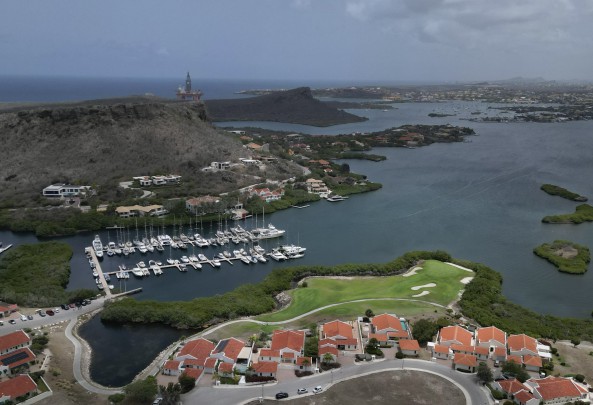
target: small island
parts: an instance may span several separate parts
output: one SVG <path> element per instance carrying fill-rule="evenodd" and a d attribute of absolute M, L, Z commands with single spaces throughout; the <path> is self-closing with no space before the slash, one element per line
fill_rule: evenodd
<path fill-rule="evenodd" d="M 538 256 L 544 258 L 557 267 L 559 271 L 572 274 L 584 274 L 587 270 L 588 264 L 590 261 L 590 250 L 586 247 L 569 241 L 557 240 L 550 244 L 545 243 L 535 248 L 534 253 Z"/>
<path fill-rule="evenodd" d="M 566 199 L 579 202 L 586 202 L 588 199 L 585 197 L 561 187 L 555 185 L 549 184 L 544 184 L 539 188 L 547 193 L 551 195 L 559 196 Z"/>
<path fill-rule="evenodd" d="M 593 221 L 593 206 L 586 204 L 582 204 L 577 206 L 575 212 L 570 214 L 553 215 L 544 217 L 541 221 L 545 223 L 556 224 L 579 224 L 585 222 L 589 222 Z"/>

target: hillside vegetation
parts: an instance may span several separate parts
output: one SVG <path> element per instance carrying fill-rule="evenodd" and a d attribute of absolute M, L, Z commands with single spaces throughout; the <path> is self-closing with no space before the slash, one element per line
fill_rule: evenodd
<path fill-rule="evenodd" d="M 198 103 L 169 101 L 151 97 L 87 101 L 78 103 L 57 103 L 41 105 L 6 105 L 0 108 L 0 160 L 2 164 L 0 174 L 0 199 L 3 207 L 20 207 L 26 201 L 39 197 L 44 187 L 55 182 L 68 182 L 84 185 L 108 185 L 111 190 L 122 180 L 130 180 L 132 176 L 176 173 L 198 185 L 196 189 L 205 193 L 218 193 L 254 183 L 254 177 L 232 172 L 206 173 L 199 170 L 214 161 L 233 160 L 250 155 L 238 140 L 223 131 L 215 129 L 209 122 L 203 105 Z M 268 178 L 275 178 L 276 172 L 290 172 L 291 165 L 281 164 L 265 173 Z"/>
<path fill-rule="evenodd" d="M 322 127 L 334 125 L 365 121 L 367 118 L 357 116 L 326 104 L 314 98 L 311 93 L 311 89 L 307 87 L 302 87 L 290 90 L 274 92 L 270 94 L 247 98 L 216 100 L 206 100 L 206 105 L 209 117 L 215 121 L 269 121 L 302 124 Z"/>

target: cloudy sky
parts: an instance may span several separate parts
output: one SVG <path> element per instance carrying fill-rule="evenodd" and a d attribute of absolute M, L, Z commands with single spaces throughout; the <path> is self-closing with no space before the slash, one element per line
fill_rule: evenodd
<path fill-rule="evenodd" d="M 553 79 L 590 79 L 593 71 L 593 0 L 201 0 L 190 1 L 176 0 L 0 0 L 0 75 L 40 75 L 130 77 L 176 77 L 188 70 L 196 77 L 216 79 L 269 79 L 422 82 L 491 80 L 520 76 Z"/>

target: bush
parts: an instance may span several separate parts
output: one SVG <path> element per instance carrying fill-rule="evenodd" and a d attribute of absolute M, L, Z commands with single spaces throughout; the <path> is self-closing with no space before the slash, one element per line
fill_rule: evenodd
<path fill-rule="evenodd" d="M 123 401 L 125 397 L 125 394 L 121 393 L 115 393 L 117 394 L 113 394 L 108 397 L 108 400 L 113 403 L 119 403 Z"/>
<path fill-rule="evenodd" d="M 585 380 L 585 376 L 581 374 L 578 374 L 573 378 L 577 381 L 581 383 L 583 383 Z"/>

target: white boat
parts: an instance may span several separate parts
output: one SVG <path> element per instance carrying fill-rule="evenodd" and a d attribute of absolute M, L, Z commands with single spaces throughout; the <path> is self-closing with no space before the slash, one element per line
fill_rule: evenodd
<path fill-rule="evenodd" d="M 198 257 L 200 261 L 208 261 L 208 260 L 205 255 L 200 253 L 199 255 L 198 253 Z"/>
<path fill-rule="evenodd" d="M 175 260 L 171 258 L 167 259 L 166 261 L 169 265 L 173 265 L 175 262 Z"/>
<path fill-rule="evenodd" d="M 252 256 L 255 257 L 258 261 L 262 263 L 266 263 L 267 261 L 267 260 L 263 255 L 259 254 L 256 254 Z"/>
<path fill-rule="evenodd" d="M 292 244 L 288 245 L 281 245 L 280 248 L 281 251 L 286 254 L 298 254 L 306 252 L 306 248 Z"/>
<path fill-rule="evenodd" d="M 112 249 L 108 248 L 106 252 L 109 257 L 112 257 L 115 253 Z"/>
<path fill-rule="evenodd" d="M 154 252 L 155 248 L 152 244 L 147 244 L 147 245 L 145 244 L 146 249 L 150 252 Z"/>
<path fill-rule="evenodd" d="M 141 261 L 137 263 L 137 266 L 141 268 L 147 267 L 146 266 L 145 262 Z"/>
<path fill-rule="evenodd" d="M 295 259 L 304 257 L 304 253 L 287 253 L 286 256 L 289 259 Z"/>
<path fill-rule="evenodd" d="M 112 290 L 114 289 L 114 285 L 113 284 L 109 284 L 108 287 L 111 291 Z"/>
<path fill-rule="evenodd" d="M 104 278 L 106 282 L 109 282 L 111 279 L 109 274 L 105 273 L 104 274 Z"/>
<path fill-rule="evenodd" d="M 283 254 L 276 250 L 274 250 L 269 254 L 271 258 L 277 261 L 287 260 L 287 257 L 283 255 Z"/>
<path fill-rule="evenodd" d="M 346 197 L 338 195 L 331 195 L 326 198 L 327 201 L 333 202 L 337 202 L 346 200 L 349 197 Z"/>
<path fill-rule="evenodd" d="M 95 237 L 92 243 L 93 248 L 97 257 L 100 258 L 104 257 L 103 256 L 103 246 L 101 241 L 99 235 L 95 235 Z"/>
<path fill-rule="evenodd" d="M 251 260 L 245 256 L 240 256 L 240 260 L 245 264 L 250 264 L 251 262 Z"/>
<path fill-rule="evenodd" d="M 180 264 L 178 265 L 179 271 L 183 272 L 186 272 L 187 270 L 187 268 L 185 264 Z"/>
<path fill-rule="evenodd" d="M 100 290 L 103 290 L 104 288 L 105 287 L 101 284 L 97 284 L 97 288 Z"/>
<path fill-rule="evenodd" d="M 97 271 L 95 270 L 94 269 L 92 273 L 93 277 L 98 277 L 99 275 Z"/>
<path fill-rule="evenodd" d="M 211 262 L 213 266 L 218 267 L 222 266 L 221 265 L 220 261 L 216 259 L 213 259 Z"/>
<path fill-rule="evenodd" d="M 182 256 L 181 259 L 182 262 L 185 263 L 189 263 L 190 261 L 188 257 L 186 256 Z"/>
<path fill-rule="evenodd" d="M 191 264 L 194 268 L 195 269 L 200 269 L 202 268 L 202 264 L 201 264 L 197 262 L 192 262 Z"/>
<path fill-rule="evenodd" d="M 144 274 L 142 269 L 138 267 L 135 267 L 131 269 L 131 270 L 134 275 L 138 277 L 143 277 Z"/>
<path fill-rule="evenodd" d="M 268 224 L 267 228 L 257 228 L 252 230 L 253 239 L 257 240 L 275 238 L 283 236 L 286 230 L 277 229 L 273 224 Z"/>
<path fill-rule="evenodd" d="M 193 254 L 188 257 L 191 263 L 192 262 L 197 262 L 199 261 L 198 257 L 194 254 Z"/>
<path fill-rule="evenodd" d="M 166 234 L 162 234 L 164 235 L 158 235 L 158 240 L 162 246 L 166 246 L 170 245 L 172 241 L 170 236 Z"/>

